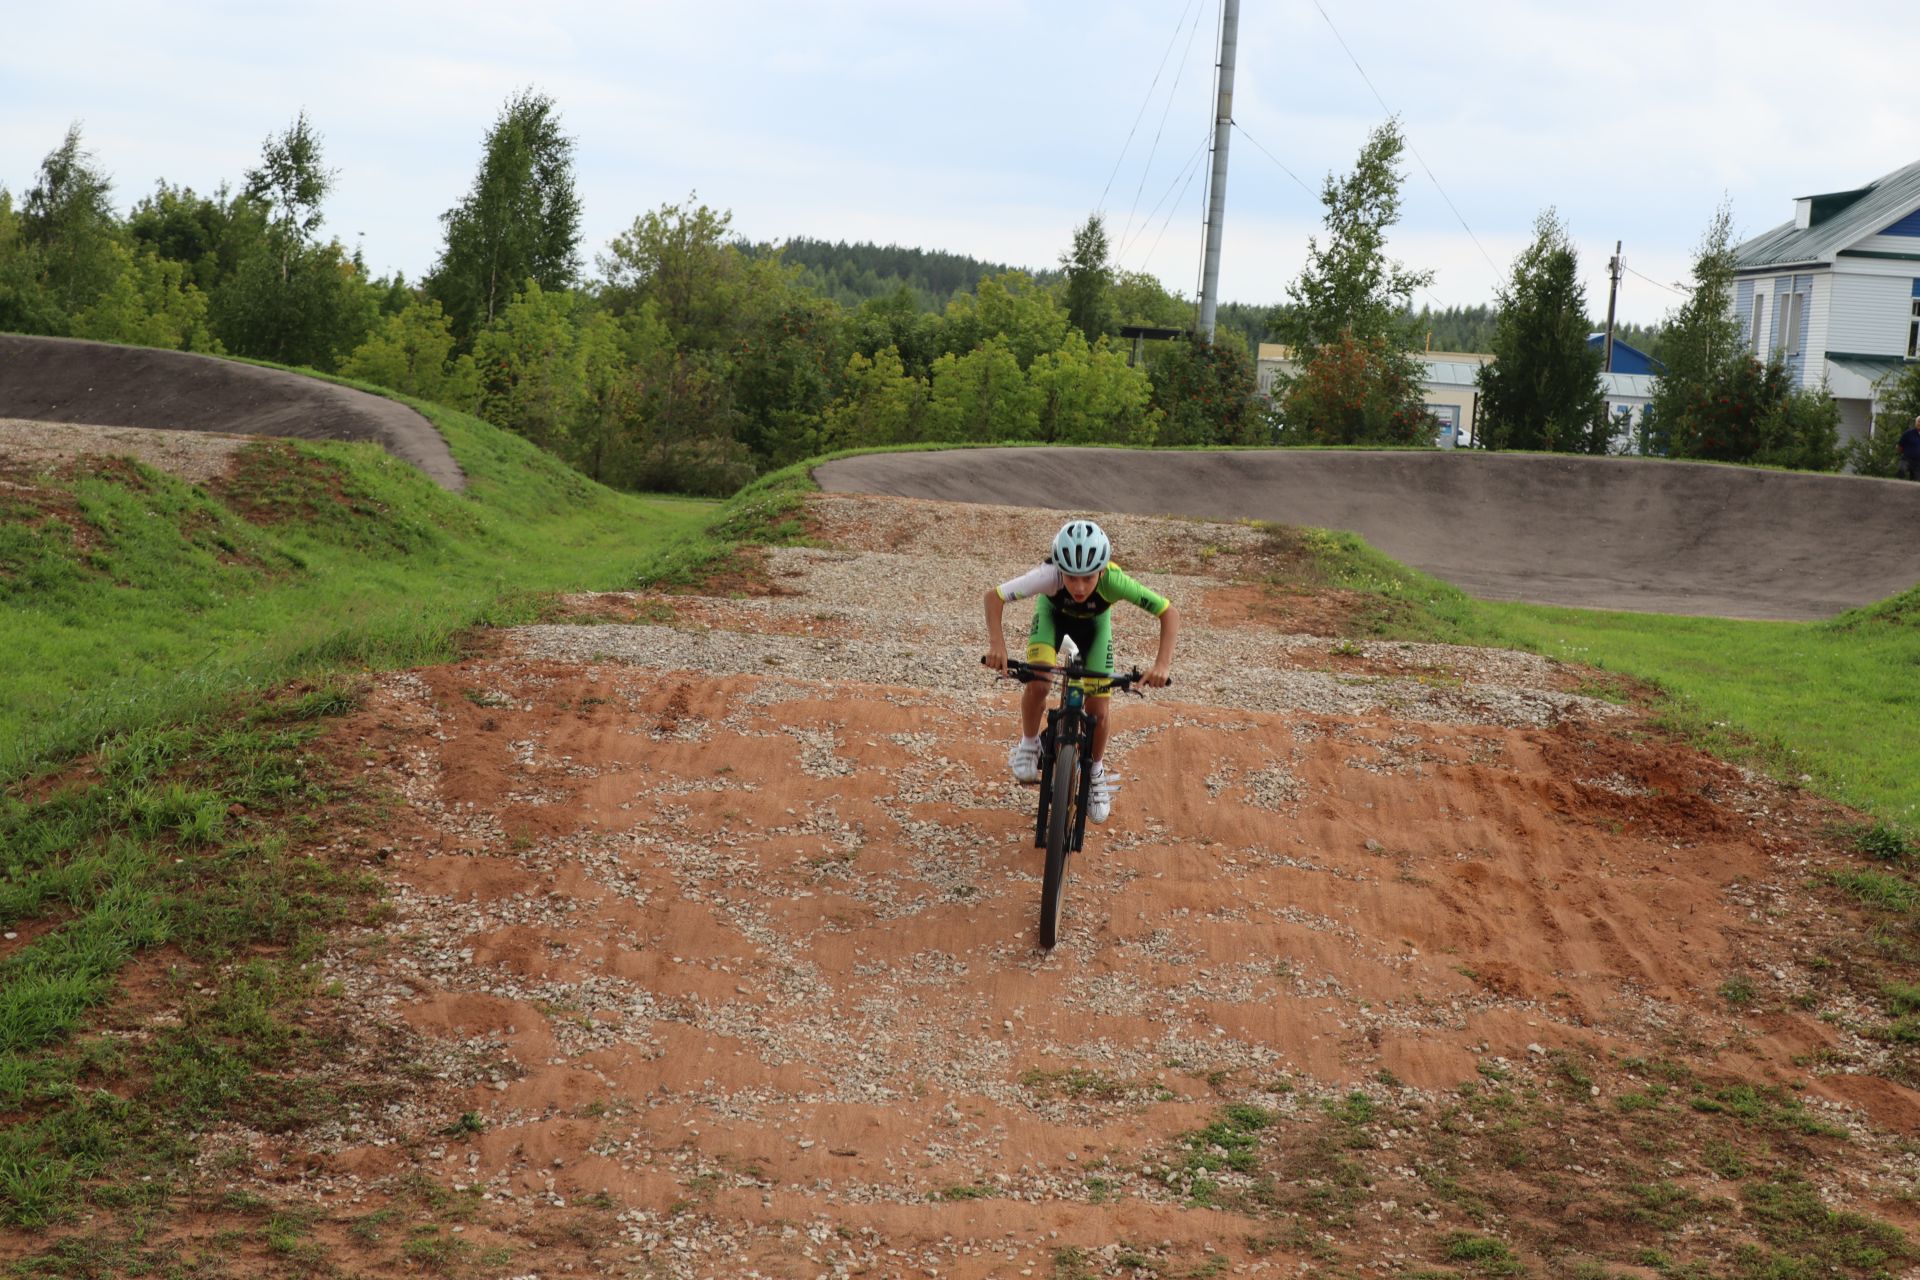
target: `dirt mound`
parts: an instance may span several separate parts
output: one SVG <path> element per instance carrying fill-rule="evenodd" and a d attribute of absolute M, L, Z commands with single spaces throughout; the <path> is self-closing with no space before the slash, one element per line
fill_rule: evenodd
<path fill-rule="evenodd" d="M 825 464 L 815 474 L 824 489 L 954 501 L 1267 521 L 1355 531 L 1386 554 L 1485 598 L 1597 608 L 1760 619 L 1806 620 L 1825 617 L 1902 592 L 1920 579 L 1912 542 L 1920 521 L 1920 484 L 1640 459 L 1491 454 L 1282 450 L 1168 453 L 1105 449 L 986 449 L 860 456 Z"/>
<path fill-rule="evenodd" d="M 95 426 L 372 442 L 421 470 L 447 490 L 460 491 L 466 480 L 437 429 L 417 412 L 393 400 L 296 374 L 195 354 L 64 339 L 0 334 L 0 418 Z"/>
<path fill-rule="evenodd" d="M 779 593 L 743 600 L 623 594 L 574 600 L 584 624 L 517 629 L 485 658 L 381 678 L 330 750 L 395 795 L 377 830 L 328 838 L 377 841 L 392 891 L 389 917 L 335 951 L 327 971 L 386 1060 L 344 1056 L 343 1074 L 384 1069 L 402 1096 L 329 1133 L 215 1135 L 204 1165 L 215 1183 L 320 1217 L 333 1261 L 360 1274 L 408 1268 L 395 1206 L 433 1204 L 489 1275 L 1054 1277 L 1351 1274 L 1573 1274 L 1578 1259 L 1699 1261 L 1770 1244 L 1768 1220 L 1736 1207 L 1765 1192 L 1920 1226 L 1911 1196 L 1920 1101 L 1879 1046 L 1830 1015 L 1847 996 L 1828 957 L 1855 948 L 1861 922 L 1807 886 L 1821 858 L 1818 805 L 1653 735 L 1635 712 L 1566 693 L 1566 672 L 1528 654 L 1335 641 L 1262 626 L 1243 578 L 1272 547 L 1247 528 L 1112 517 L 1125 559 L 1187 614 L 1175 690 L 1119 706 L 1111 759 L 1126 785 L 1073 867 L 1061 946 L 1038 950 L 1031 793 L 1005 775 L 1015 695 L 978 670 L 978 589 L 1023 567 L 1040 535 L 1014 510 L 823 497 L 812 514 L 832 548 L 774 552 L 766 568 Z M 1122 662 L 1146 651 L 1152 622 L 1133 610 L 1117 619 Z"/>

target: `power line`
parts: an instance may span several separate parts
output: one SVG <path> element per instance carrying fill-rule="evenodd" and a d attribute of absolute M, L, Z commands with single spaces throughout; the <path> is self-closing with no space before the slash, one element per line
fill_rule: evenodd
<path fill-rule="evenodd" d="M 1170 89 L 1168 101 L 1163 110 L 1140 182 L 1137 186 L 1133 204 L 1130 208 L 1125 231 L 1122 236 L 1123 242 L 1130 233 L 1134 213 L 1137 209 L 1138 200 L 1143 191 L 1159 141 L 1164 131 L 1164 126 L 1177 92 L 1179 83 L 1184 73 L 1185 65 L 1190 61 L 1193 38 L 1197 31 L 1198 18 L 1202 9 L 1196 8 L 1194 12 L 1194 20 L 1189 29 L 1187 48 L 1183 53 L 1182 62 L 1176 67 L 1176 75 Z"/>
<path fill-rule="evenodd" d="M 1106 198 L 1137 130 L 1139 124 L 1150 102 L 1174 45 L 1178 40 L 1181 27 L 1185 25 L 1188 13 L 1197 0 L 1188 0 L 1187 6 L 1177 20 L 1168 44 L 1145 97 L 1127 136 L 1115 165 L 1096 205 L 1096 211 L 1104 211 Z"/>
<path fill-rule="evenodd" d="M 1478 240 L 1439 181 L 1411 141 L 1407 140 L 1406 147 L 1415 157 L 1462 227 L 1498 276 L 1501 270 Z M 1387 104 L 1318 0 L 1313 0 L 1314 5 L 1378 102 L 1390 117 L 1396 113 Z"/>
<path fill-rule="evenodd" d="M 1204 155 L 1209 133 L 1203 135 L 1187 159 L 1175 174 L 1165 190 L 1142 221 L 1142 236 L 1161 207 L 1174 192 L 1177 186 L 1184 195 L 1185 185 L 1190 185 L 1197 161 Z M 1115 252 L 1116 259 L 1124 256 L 1130 245 L 1124 242 Z M 1175 197 L 1174 204 L 1168 211 L 1169 219 L 1177 208 L 1179 197 Z M 1137 239 L 1130 243 L 1137 246 Z M 1166 226 L 1163 221 L 1162 235 Z M 1141 269 L 1145 269 L 1144 262 Z"/>
<path fill-rule="evenodd" d="M 1169 207 L 1166 217 L 1162 222 L 1160 230 L 1142 263 L 1141 270 L 1145 272 L 1159 243 L 1178 208 L 1179 197 L 1176 197 L 1173 204 Z M 1201 146 L 1197 148 L 1194 154 L 1189 160 L 1185 170 L 1186 182 L 1179 193 L 1184 196 L 1186 188 L 1190 185 L 1202 166 L 1198 163 L 1205 155 L 1205 139 L 1203 139 Z M 1178 182 L 1179 175 L 1175 175 Z"/>
<path fill-rule="evenodd" d="M 1250 143 L 1262 152 L 1298 185 L 1311 196 L 1318 198 L 1318 194 L 1296 174 L 1258 141 L 1251 136 L 1237 120 L 1232 120 L 1231 124 Z"/>
<path fill-rule="evenodd" d="M 1675 287 L 1654 279 L 1639 272 L 1622 262 L 1623 269 L 1647 282 L 1680 296 L 1684 296 L 1691 291 L 1684 286 Z"/>

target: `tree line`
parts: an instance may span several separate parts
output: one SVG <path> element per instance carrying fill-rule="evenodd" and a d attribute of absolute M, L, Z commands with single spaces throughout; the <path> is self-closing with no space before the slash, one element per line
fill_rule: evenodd
<path fill-rule="evenodd" d="M 423 279 L 372 278 L 359 254 L 323 232 L 325 200 L 335 184 L 320 132 L 304 112 L 264 141 L 257 164 L 209 195 L 162 181 L 123 218 L 114 211 L 109 180 L 74 125 L 47 158 L 23 200 L 0 186 L 0 329 L 246 356 L 342 375 L 485 416 L 617 487 L 722 494 L 767 469 L 834 448 L 926 441 L 1036 441 L 1167 444 L 1250 442 L 1252 363 L 1243 343 L 1223 350 L 1163 341 L 1140 368 L 1116 334 L 1123 323 L 1188 327 L 1193 307 L 1149 276 L 1109 269 L 1101 227 L 1055 270 L 1030 275 L 946 253 L 797 241 L 781 247 L 749 244 L 732 233 L 730 214 L 689 198 L 644 212 L 585 264 L 571 140 L 550 97 L 529 90 L 511 96 L 484 135 L 471 187 L 442 215 L 443 245 Z"/>
<path fill-rule="evenodd" d="M 585 264 L 571 140 L 551 98 L 530 90 L 511 95 L 483 136 L 472 184 L 441 217 L 443 244 L 424 278 L 371 277 L 361 257 L 321 230 L 334 180 L 319 131 L 303 112 L 264 140 L 257 165 L 208 195 L 161 181 L 122 218 L 113 209 L 110 183 L 74 126 L 45 160 L 23 200 L 0 186 L 0 329 L 239 355 L 339 374 L 480 415 L 539 444 L 602 482 L 625 488 L 724 494 L 763 471 L 831 449 L 919 442 L 1029 441 L 1165 445 L 1432 443 L 1415 352 L 1433 330 L 1458 325 L 1450 350 L 1484 345 L 1500 357 L 1483 372 L 1479 445 L 1601 452 L 1622 446 L 1618 424 L 1607 421 L 1576 261 L 1564 227 L 1548 209 L 1492 308 L 1415 312 L 1410 300 L 1431 278 L 1387 258 L 1384 234 L 1398 216 L 1402 139 L 1392 119 L 1371 134 L 1352 172 L 1324 181 L 1325 229 L 1278 307 L 1223 306 L 1216 341 L 1158 341 L 1135 368 L 1122 327 L 1191 328 L 1195 306 L 1148 275 L 1115 268 L 1099 214 L 1073 229 L 1055 270 L 1032 274 L 923 250 L 805 241 L 756 246 L 732 233 L 730 214 L 689 198 L 644 212 Z M 1817 467 L 1838 462 L 1831 397 L 1791 390 L 1781 369 L 1743 356 L 1723 300 L 1731 262 L 1724 212 L 1696 264 L 1696 289 L 1658 335 L 1669 368 L 1636 446 L 1646 451 Z M 1269 336 L 1293 348 L 1295 371 L 1256 396 L 1254 349 Z"/>

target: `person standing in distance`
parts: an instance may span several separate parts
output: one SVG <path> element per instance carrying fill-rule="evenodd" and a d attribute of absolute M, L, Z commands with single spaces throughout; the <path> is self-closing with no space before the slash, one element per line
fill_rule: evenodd
<path fill-rule="evenodd" d="M 1913 421 L 1897 440 L 1900 459 L 1900 473 L 1903 478 L 1910 480 L 1920 480 L 1920 416 Z"/>

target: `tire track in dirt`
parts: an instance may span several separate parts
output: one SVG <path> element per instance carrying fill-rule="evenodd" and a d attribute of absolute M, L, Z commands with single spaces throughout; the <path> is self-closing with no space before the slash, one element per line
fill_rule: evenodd
<path fill-rule="evenodd" d="M 371 1212 L 414 1178 L 470 1198 L 469 1241 L 609 1274 L 679 1276 L 943 1275 L 1129 1274 L 1129 1256 L 1168 1274 L 1293 1274 L 1316 1257 L 1431 1259 L 1451 1215 L 1385 1136 L 1370 1155 L 1371 1205 L 1340 1228 L 1260 1216 L 1250 1175 L 1220 1170 L 1211 1204 L 1196 1204 L 1182 1144 L 1234 1102 L 1272 1114 L 1278 1151 L 1312 1152 L 1341 1098 L 1432 1104 L 1488 1068 L 1736 1051 L 1752 1071 L 1870 1111 L 1855 1127 L 1909 1115 L 1912 1094 L 1809 1076 L 1793 1056 L 1840 1037 L 1807 1011 L 1758 1032 L 1713 993 L 1757 937 L 1740 886 L 1768 882 L 1807 827 L 1772 785 L 1643 734 L 1633 714 L 1556 691 L 1549 666 L 1526 656 L 1367 644 L 1331 663 L 1332 641 L 1251 627 L 1243 601 L 1214 615 L 1205 603 L 1233 559 L 1257 562 L 1257 534 L 1231 526 L 1113 520 L 1144 576 L 1194 604 L 1173 692 L 1121 706 L 1111 755 L 1126 788 L 1073 866 L 1061 947 L 1038 951 L 1030 792 L 1004 777 L 1013 696 L 978 670 L 977 589 L 954 601 L 905 596 L 903 582 L 1008 577 L 1032 538 L 1030 522 L 980 507 L 945 516 L 944 543 L 969 549 L 959 568 L 915 540 L 925 505 L 821 498 L 812 513 L 837 549 L 773 554 L 777 599 L 700 602 L 684 621 L 670 598 L 592 603 L 675 613 L 674 623 L 522 628 L 489 657 L 376 679 L 366 705 L 336 737 L 394 789 L 391 920 L 337 953 L 330 970 L 370 1020 L 408 1028 L 433 1069 L 411 1102 L 274 1161 L 276 1196 L 330 1194 L 338 1212 Z M 1781 989 L 1812 981 L 1789 946 L 1765 960 Z M 1148 631 L 1121 617 L 1121 652 L 1141 654 Z"/>

